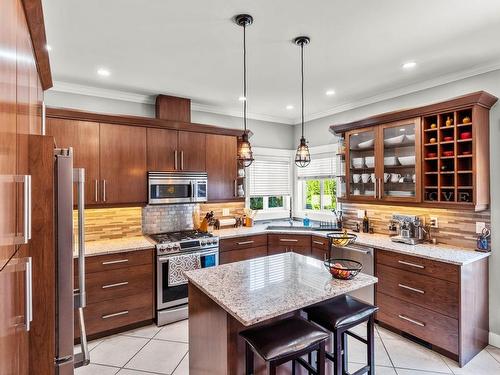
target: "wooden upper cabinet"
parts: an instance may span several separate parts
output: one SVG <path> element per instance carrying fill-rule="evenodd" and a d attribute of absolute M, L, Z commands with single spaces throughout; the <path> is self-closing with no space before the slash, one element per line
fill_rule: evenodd
<path fill-rule="evenodd" d="M 175 171 L 178 163 L 177 148 L 178 135 L 176 130 L 165 129 L 147 128 L 147 167 L 148 171 Z"/>
<path fill-rule="evenodd" d="M 99 123 L 48 118 L 46 125 L 46 134 L 54 137 L 57 148 L 65 148 L 72 147 L 74 155 L 74 168 L 85 168 L 85 201 L 86 205 L 98 204 L 101 203 L 99 165 Z"/>
<path fill-rule="evenodd" d="M 206 134 L 206 168 L 208 175 L 208 201 L 229 200 L 234 200 L 237 196 L 236 186 L 237 176 L 237 138 L 233 136 Z"/>
<path fill-rule="evenodd" d="M 192 171 L 197 172 L 206 170 L 206 134 L 202 133 L 189 132 L 185 131 L 178 131 L 178 138 L 179 162 L 179 169 L 183 171 Z"/>
<path fill-rule="evenodd" d="M 100 124 L 100 170 L 102 197 L 103 202 L 111 204 L 128 203 L 145 203 L 147 200 L 147 167 L 146 148 L 147 140 L 146 129 L 141 127 L 109 124 Z"/>

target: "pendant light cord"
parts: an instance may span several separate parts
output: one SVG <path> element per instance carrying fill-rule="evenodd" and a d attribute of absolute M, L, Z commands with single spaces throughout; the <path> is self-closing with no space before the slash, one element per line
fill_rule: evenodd
<path fill-rule="evenodd" d="M 247 91 L 246 84 L 247 86 L 246 67 L 246 21 L 243 26 L 243 56 L 244 80 L 243 86 L 244 108 L 244 128 L 245 134 L 247 131 L 247 118 L 246 114 L 247 108 Z"/>
<path fill-rule="evenodd" d="M 304 43 L 301 43 L 301 107 L 302 115 L 301 113 L 302 127 L 302 138 L 304 138 L 304 47 Z"/>

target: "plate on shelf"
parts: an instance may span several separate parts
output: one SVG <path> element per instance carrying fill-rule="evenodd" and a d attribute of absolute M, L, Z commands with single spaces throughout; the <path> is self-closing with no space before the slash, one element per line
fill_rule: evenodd
<path fill-rule="evenodd" d="M 405 138 L 405 134 L 394 137 L 385 139 L 384 140 L 384 145 L 388 146 L 393 145 L 397 145 L 403 143 L 403 142 Z"/>
<path fill-rule="evenodd" d="M 386 194 L 388 196 L 396 196 L 407 197 L 411 197 L 415 196 L 415 193 L 412 191 L 397 191 L 393 190 L 395 191 L 387 191 Z"/>

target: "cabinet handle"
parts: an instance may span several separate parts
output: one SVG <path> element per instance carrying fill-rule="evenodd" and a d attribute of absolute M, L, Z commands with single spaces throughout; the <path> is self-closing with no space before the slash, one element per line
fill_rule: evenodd
<path fill-rule="evenodd" d="M 375 179 L 374 186 L 374 198 L 377 199 L 378 197 L 378 179 Z"/>
<path fill-rule="evenodd" d="M 320 245 L 324 245 L 324 243 L 320 241 L 313 240 L 313 243 L 316 244 Z"/>
<path fill-rule="evenodd" d="M 104 285 L 103 284 L 102 289 L 105 289 L 117 287 L 127 285 L 130 283 L 127 281 L 123 282 L 121 282 L 112 284 Z"/>
<path fill-rule="evenodd" d="M 378 192 L 379 190 L 379 199 L 382 199 L 383 192 L 382 183 L 382 178 L 379 178 L 378 181 L 379 187 Z"/>
<path fill-rule="evenodd" d="M 181 170 L 184 170 L 184 152 L 182 151 L 180 151 L 181 161 Z"/>
<path fill-rule="evenodd" d="M 249 241 L 238 242 L 235 244 L 239 245 L 243 245 L 255 243 L 254 242 L 253 240 L 249 240 Z"/>
<path fill-rule="evenodd" d="M 32 300 L 33 302 L 32 293 L 32 258 L 28 257 L 26 262 L 25 281 L 26 294 L 25 295 L 25 319 L 26 331 L 30 331 L 30 326 L 33 319 L 33 309 Z"/>
<path fill-rule="evenodd" d="M 129 312 L 128 310 L 124 310 L 119 312 L 106 315 L 104 315 L 103 314 L 102 319 L 106 319 L 123 315 L 127 315 Z"/>
<path fill-rule="evenodd" d="M 298 242 L 298 239 L 292 239 L 280 238 L 279 241 L 282 242 Z"/>
<path fill-rule="evenodd" d="M 425 294 L 425 291 L 418 289 L 402 284 L 398 284 L 399 287 L 405 289 L 416 292 L 421 294 Z"/>
<path fill-rule="evenodd" d="M 129 261 L 128 259 L 119 259 L 121 260 L 108 261 L 102 262 L 102 265 L 109 265 L 114 264 L 125 263 Z"/>
<path fill-rule="evenodd" d="M 107 198 L 106 197 L 106 181 L 107 180 L 103 179 L 103 202 L 106 202 Z"/>
<path fill-rule="evenodd" d="M 412 263 L 400 260 L 399 259 L 398 263 L 401 264 L 416 268 L 423 269 L 426 267 L 418 264 L 416 264 Z"/>
<path fill-rule="evenodd" d="M 237 197 L 237 181 L 235 178 L 234 183 L 234 197 Z"/>
<path fill-rule="evenodd" d="M 324 259 L 325 262 L 327 259 L 327 255 L 325 252 L 323 257 Z"/>
<path fill-rule="evenodd" d="M 407 317 L 403 315 L 398 315 L 399 318 L 414 324 L 419 326 L 421 327 L 425 327 L 425 324 L 421 322 Z"/>
<path fill-rule="evenodd" d="M 95 198 L 94 196 L 95 202 L 98 202 L 98 198 L 99 194 L 98 195 L 99 186 L 97 178 L 95 181 L 95 187 L 94 185 L 95 191 Z"/>
<path fill-rule="evenodd" d="M 177 170 L 178 168 L 178 150 L 175 150 L 174 153 L 174 169 Z"/>

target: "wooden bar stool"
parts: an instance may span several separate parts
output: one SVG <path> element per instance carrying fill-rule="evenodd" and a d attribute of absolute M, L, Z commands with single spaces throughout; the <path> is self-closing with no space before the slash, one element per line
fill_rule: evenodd
<path fill-rule="evenodd" d="M 287 362 L 292 361 L 292 374 L 294 375 L 296 363 L 298 363 L 309 371 L 309 374 L 325 375 L 325 343 L 329 336 L 329 333 L 304 319 L 296 316 L 265 325 L 239 332 L 246 342 L 246 375 L 253 375 L 254 371 L 254 352 L 265 360 L 268 374 L 275 375 L 277 367 L 282 364 Z M 315 351 L 319 354 L 316 369 L 301 357 Z"/>
<path fill-rule="evenodd" d="M 334 299 L 330 302 L 304 309 L 308 316 L 308 319 L 333 333 L 333 353 L 325 353 L 326 358 L 330 360 L 334 363 L 334 375 L 359 375 L 364 374 L 375 375 L 374 344 L 374 314 L 379 308 L 363 302 L 348 295 L 344 295 Z M 347 341 L 347 335 L 351 336 L 367 345 L 367 365 L 352 374 L 347 373 L 348 356 Z M 367 322 L 367 340 L 348 330 L 364 322 Z"/>

